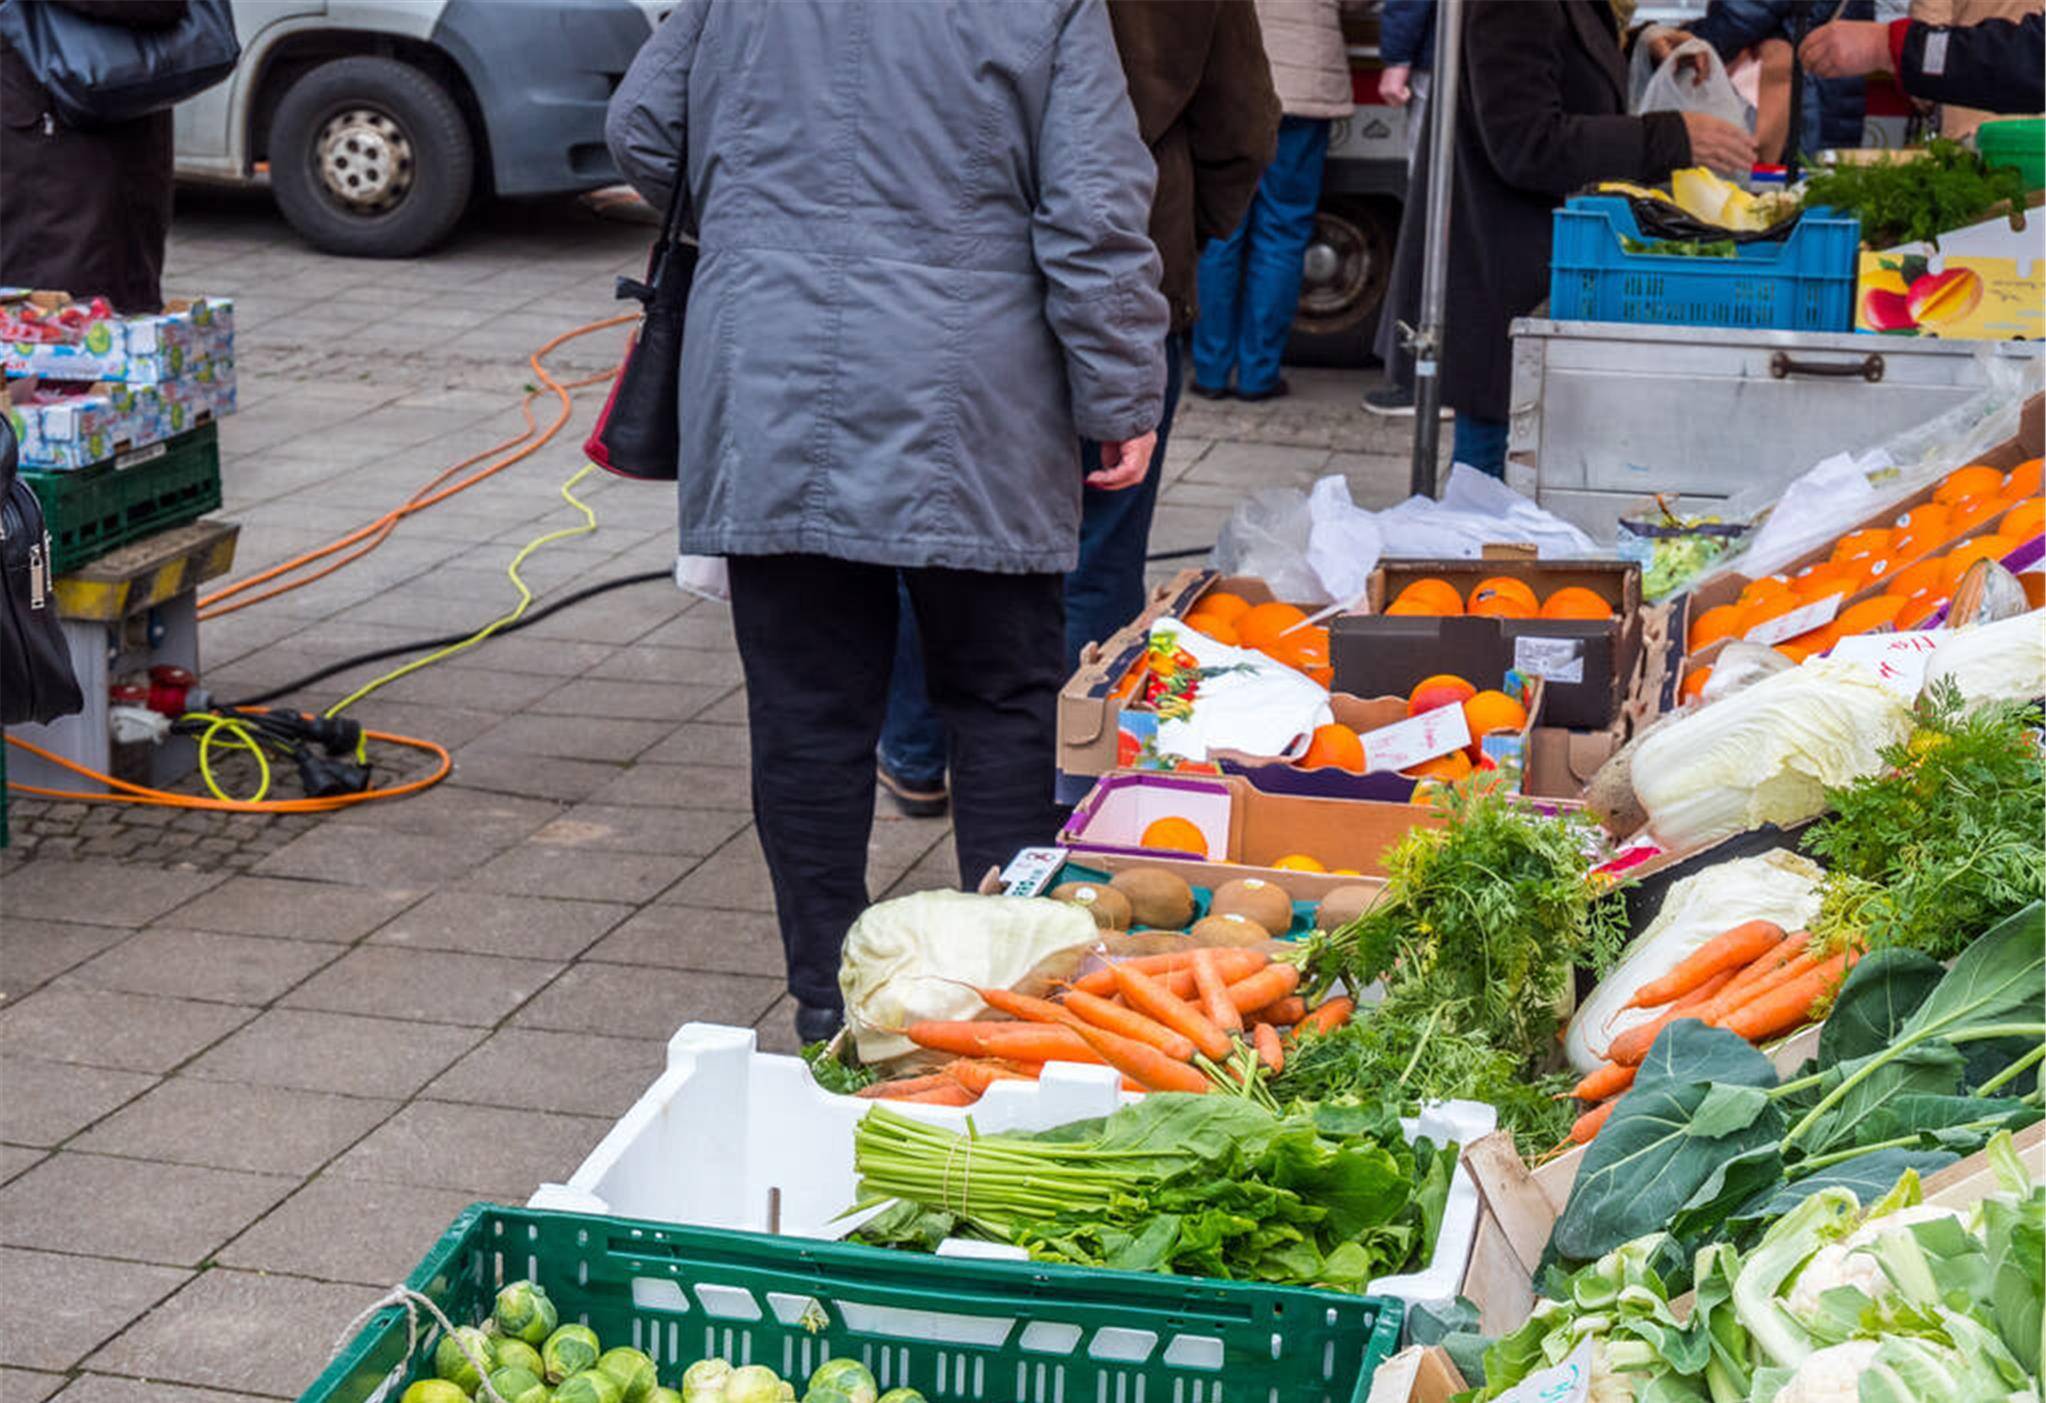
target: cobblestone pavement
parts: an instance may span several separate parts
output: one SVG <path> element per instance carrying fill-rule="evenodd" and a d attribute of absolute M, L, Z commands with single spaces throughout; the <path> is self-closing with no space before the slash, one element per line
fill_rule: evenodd
<path fill-rule="evenodd" d="M 541 1182 L 564 1179 L 661 1070 L 665 1038 L 688 1020 L 752 1024 L 769 1050 L 793 1044 L 767 878 L 748 812 L 746 712 L 737 658 L 723 611 L 655 583 L 609 594 L 390 685 L 354 713 L 376 728 L 431 738 L 456 751 L 454 776 L 422 797 L 327 815 L 261 818 L 17 799 L 0 879 L 0 1400 L 116 1403 L 294 1396 L 316 1375 L 340 1326 L 410 1268 L 461 1206 L 482 1197 L 521 1203 Z M 236 297 L 241 412 L 222 425 L 226 517 L 243 525 L 236 575 L 291 557 L 377 516 L 446 467 L 519 432 L 529 353 L 551 336 L 613 312 L 611 276 L 639 269 L 645 230 L 598 220 L 573 203 L 494 207 L 438 256 L 394 263 L 328 258 L 300 246 L 261 199 L 211 195 L 180 208 L 168 288 Z M 557 492 L 577 467 L 591 395 L 576 425 L 523 463 L 403 524 L 377 552 L 302 589 L 204 625 L 205 682 L 229 699 L 270 688 L 359 652 L 480 624 L 513 602 L 504 567 L 520 543 L 576 520 Z M 1342 472 L 1367 506 L 1403 497 L 1409 424 L 1359 413 L 1362 372 L 1300 371 L 1292 399 L 1252 407 L 1187 400 L 1174 433 L 1153 550 L 1204 546 L 1245 491 Z M 577 490 L 601 519 L 597 533 L 543 549 L 524 573 L 545 594 L 669 565 L 673 522 L 660 489 L 599 478 Z M 882 808 L 870 847 L 875 897 L 955 882 L 946 824 L 897 818 Z M 615 364 L 620 332 L 568 341 L 548 361 L 565 381 Z M 297 705 L 328 704 L 380 669 L 366 666 L 293 694 Z"/>

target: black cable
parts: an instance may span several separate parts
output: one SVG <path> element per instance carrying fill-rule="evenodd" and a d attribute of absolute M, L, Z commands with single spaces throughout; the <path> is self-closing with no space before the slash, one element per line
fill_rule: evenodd
<path fill-rule="evenodd" d="M 274 701 L 336 675 L 367 664 L 453 645 L 472 638 L 480 628 L 435 638 L 402 644 L 351 656 L 268 691 L 220 706 L 229 710 L 259 706 Z M 563 609 L 593 597 L 624 587 L 674 578 L 672 570 L 656 570 L 602 582 L 562 597 L 495 631 L 490 637 L 501 637 L 538 622 Z"/>
<path fill-rule="evenodd" d="M 1153 553 L 1146 556 L 1146 562 L 1159 562 L 1205 556 L 1214 548 L 1210 546 L 1200 546 Z"/>

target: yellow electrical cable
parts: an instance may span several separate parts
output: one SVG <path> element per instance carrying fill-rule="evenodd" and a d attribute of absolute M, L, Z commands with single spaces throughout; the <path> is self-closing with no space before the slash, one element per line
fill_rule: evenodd
<path fill-rule="evenodd" d="M 234 716 L 205 713 L 188 713 L 180 720 L 208 723 L 197 739 L 198 766 L 202 780 L 214 798 L 227 802 L 261 803 L 267 796 L 272 784 L 272 771 L 266 754 L 247 723 Z M 223 789 L 214 777 L 210 762 L 211 745 L 216 734 L 224 729 L 240 747 L 249 751 L 255 756 L 260 778 L 256 792 L 244 800 L 238 800 Z"/>
<path fill-rule="evenodd" d="M 589 534 L 597 529 L 597 519 L 593 511 L 572 493 L 572 489 L 594 470 L 593 465 L 586 464 L 559 487 L 560 497 L 584 516 L 583 524 L 549 532 L 529 542 L 517 552 L 508 566 L 507 573 L 520 598 L 519 603 L 509 612 L 490 622 L 464 640 L 417 659 L 366 683 L 336 703 L 323 714 L 330 719 L 379 689 L 410 674 L 475 646 L 522 617 L 535 597 L 519 573 L 519 566 L 532 554 L 551 542 Z"/>

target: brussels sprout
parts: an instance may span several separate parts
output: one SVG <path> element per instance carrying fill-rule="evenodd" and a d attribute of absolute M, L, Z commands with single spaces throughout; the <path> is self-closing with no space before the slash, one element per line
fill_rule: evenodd
<path fill-rule="evenodd" d="M 488 1375 L 489 1385 L 497 1394 L 502 1403 L 547 1403 L 549 1396 L 545 1385 L 538 1375 L 523 1367 L 501 1365 Z M 488 1396 L 479 1388 L 476 1397 L 488 1403 Z"/>
<path fill-rule="evenodd" d="M 492 1340 L 478 1328 L 460 1325 L 452 1334 L 444 1335 L 437 1344 L 434 1356 L 434 1371 L 440 1379 L 454 1383 L 464 1394 L 473 1394 L 482 1375 L 494 1367 Z M 470 1360 L 472 1353 L 476 1362 Z"/>
<path fill-rule="evenodd" d="M 655 1387 L 647 1396 L 645 1403 L 683 1403 L 683 1396 L 676 1390 L 664 1387 Z"/>
<path fill-rule="evenodd" d="M 616 1380 L 609 1375 L 594 1369 L 587 1369 L 567 1377 L 554 1391 L 552 1403 L 622 1403 L 622 1392 Z"/>
<path fill-rule="evenodd" d="M 548 1336 L 541 1350 L 545 1378 L 550 1383 L 559 1384 L 571 1375 L 593 1368 L 601 1352 L 600 1342 L 594 1331 L 586 1326 L 573 1324 L 560 1326 Z"/>
<path fill-rule="evenodd" d="M 858 1360 L 842 1357 L 828 1360 L 813 1372 L 808 1382 L 808 1389 L 813 1393 L 820 1389 L 835 1390 L 845 1395 L 850 1403 L 876 1403 L 879 1390 L 873 1374 Z"/>
<path fill-rule="evenodd" d="M 881 1394 L 878 1403 L 928 1403 L 923 1395 L 916 1389 L 905 1387 L 898 1387 Z"/>
<path fill-rule="evenodd" d="M 656 1369 L 652 1360 L 641 1351 L 628 1347 L 617 1347 L 607 1351 L 599 1358 L 595 1367 L 601 1372 L 608 1374 L 619 1384 L 624 1403 L 640 1403 L 657 1384 Z"/>
<path fill-rule="evenodd" d="M 779 1396 L 783 1403 L 796 1403 L 797 1396 L 793 1385 L 786 1380 L 781 1380 L 779 1386 Z"/>
<path fill-rule="evenodd" d="M 512 1367 L 523 1368 L 544 1380 L 545 1367 L 538 1350 L 523 1340 L 499 1337 L 493 1341 L 493 1363 L 495 1368 Z"/>
<path fill-rule="evenodd" d="M 401 1396 L 400 1403 L 469 1403 L 469 1397 L 456 1384 L 443 1379 L 435 1378 L 415 1382 L 408 1387 Z"/>
<path fill-rule="evenodd" d="M 558 1311 L 543 1288 L 528 1279 L 508 1284 L 498 1292 L 491 1319 L 505 1336 L 535 1346 L 544 1342 L 558 1325 Z"/>
<path fill-rule="evenodd" d="M 777 1403 L 783 1383 L 781 1379 L 768 1367 L 760 1365 L 749 1365 L 734 1370 L 724 1386 L 724 1403 Z"/>
<path fill-rule="evenodd" d="M 700 1360 L 691 1365 L 684 1371 L 681 1381 L 681 1392 L 683 1403 L 721 1403 L 725 1389 L 734 1370 L 725 1359 L 712 1357 Z"/>
<path fill-rule="evenodd" d="M 852 1403 L 851 1396 L 840 1389 L 828 1386 L 812 1386 L 803 1396 L 802 1403 Z"/>

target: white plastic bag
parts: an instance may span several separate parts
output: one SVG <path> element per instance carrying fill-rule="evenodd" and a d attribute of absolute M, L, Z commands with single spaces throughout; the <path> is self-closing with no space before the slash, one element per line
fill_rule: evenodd
<path fill-rule="evenodd" d="M 675 584 L 683 591 L 718 602 L 729 602 L 730 596 L 728 566 L 724 557 L 677 555 L 674 570 Z"/>
<path fill-rule="evenodd" d="M 1599 554 L 1597 544 L 1581 530 L 1539 507 L 1534 501 L 1475 468 L 1460 463 L 1453 465 L 1440 500 L 1416 495 L 1376 515 L 1384 539 L 1397 544 L 1385 554 L 1409 558 L 1479 558 L 1485 545 L 1495 543 L 1534 544 L 1543 557 Z"/>
<path fill-rule="evenodd" d="M 1659 111 L 1698 112 L 1716 117 L 1752 132 L 1755 124 L 1755 110 L 1739 95 L 1715 49 L 1703 40 L 1691 39 L 1678 46 L 1652 74 L 1648 73 L 1650 43 L 1637 42 L 1632 63 L 1633 110 L 1637 115 Z M 1703 69 L 1702 79 L 1687 60 L 1694 56 Z"/>
<path fill-rule="evenodd" d="M 1345 477 L 1333 475 L 1319 479 L 1309 493 L 1290 488 L 1263 489 L 1247 496 L 1220 531 L 1210 564 L 1225 573 L 1260 577 L 1271 587 L 1275 598 L 1303 604 L 1347 603 L 1361 597 L 1383 550 L 1383 539 L 1373 514 L 1354 506 Z"/>

